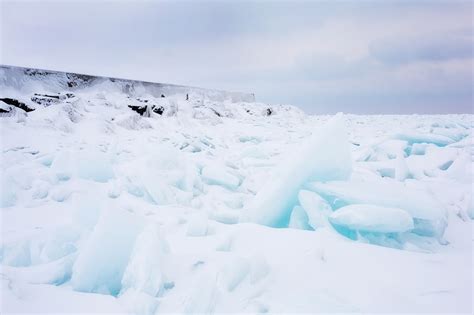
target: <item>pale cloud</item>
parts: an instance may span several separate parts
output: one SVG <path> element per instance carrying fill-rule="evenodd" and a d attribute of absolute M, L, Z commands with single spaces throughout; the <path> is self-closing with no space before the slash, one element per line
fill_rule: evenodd
<path fill-rule="evenodd" d="M 311 112 L 335 112 L 341 110 L 349 112 L 467 112 L 472 110 L 472 3 L 468 1 L 299 1 L 295 2 L 273 1 L 196 1 L 160 1 L 134 2 L 106 1 L 94 2 L 24 1 L 20 2 L 2 1 L 1 63 L 189 85 L 254 92 L 261 101 L 296 104 Z"/>

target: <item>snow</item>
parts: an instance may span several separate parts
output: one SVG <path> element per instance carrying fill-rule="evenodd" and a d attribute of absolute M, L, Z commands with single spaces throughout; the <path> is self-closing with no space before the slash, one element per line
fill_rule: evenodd
<path fill-rule="evenodd" d="M 225 99 L 221 93 L 209 98 L 178 93 L 161 98 L 152 87 L 138 84 L 127 92 L 126 83 L 105 80 L 68 89 L 65 75 L 23 75 L 21 71 L 6 77 L 0 74 L 0 95 L 29 103 L 34 94 L 60 93 L 60 100 L 48 106 L 39 104 L 28 114 L 17 108 L 14 116 L 0 116 L 0 313 L 133 313 L 137 314 L 216 313 L 433 313 L 472 313 L 473 175 L 472 115 L 359 116 L 355 115 L 310 116 L 289 105 L 273 105 Z M 146 102 L 166 108 L 162 115 L 149 111 L 150 117 L 139 116 L 127 106 Z"/>

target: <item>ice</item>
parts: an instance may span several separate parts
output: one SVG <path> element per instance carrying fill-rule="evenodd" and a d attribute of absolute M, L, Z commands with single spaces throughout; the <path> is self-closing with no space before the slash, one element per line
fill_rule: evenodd
<path fill-rule="evenodd" d="M 123 209 L 110 206 L 104 209 L 95 228 L 87 241 L 80 249 L 79 255 L 75 264 L 74 263 L 71 283 L 73 288 L 78 291 L 103 293 L 117 295 L 121 289 L 121 283 L 123 274 L 129 262 L 136 238 L 143 228 L 143 219 L 137 215 Z"/>
<path fill-rule="evenodd" d="M 227 224 L 235 224 L 239 222 L 239 212 L 232 210 L 226 210 L 222 209 L 211 213 L 210 218 L 216 221 Z"/>
<path fill-rule="evenodd" d="M 111 160 L 106 153 L 103 153 L 95 149 L 87 148 L 81 151 L 70 151 L 65 150 L 58 153 L 53 161 L 51 167 L 59 180 L 69 180 L 73 175 L 85 179 L 93 180 L 99 182 L 106 182 L 115 176 L 111 164 Z"/>
<path fill-rule="evenodd" d="M 251 262 L 250 281 L 253 285 L 265 278 L 270 272 L 271 271 L 268 263 L 266 259 L 262 254 L 259 253 L 255 254 L 251 257 Z"/>
<path fill-rule="evenodd" d="M 122 292 L 132 289 L 145 293 L 153 297 L 157 297 L 163 286 L 162 263 L 163 265 L 164 256 L 168 251 L 168 246 L 160 232 L 159 228 L 156 223 L 149 223 L 137 237 L 127 266 L 125 270 L 121 281 L 122 285 Z"/>
<path fill-rule="evenodd" d="M 448 137 L 443 135 L 435 134 L 420 133 L 412 132 L 406 132 L 395 135 L 395 138 L 398 139 L 408 141 L 409 144 L 420 143 L 426 143 L 433 144 L 439 146 L 446 146 L 456 141 Z"/>
<path fill-rule="evenodd" d="M 74 224 L 86 229 L 91 230 L 95 227 L 99 219 L 101 210 L 104 206 L 107 203 L 103 201 L 102 197 L 99 193 L 95 192 L 91 192 L 84 196 L 73 195 L 71 198 L 73 203 L 75 204 L 72 215 L 73 215 Z"/>
<path fill-rule="evenodd" d="M 198 213 L 200 214 L 193 214 L 189 220 L 186 235 L 189 236 L 204 236 L 207 234 L 208 230 L 208 219 L 206 215 L 204 214 Z"/>
<path fill-rule="evenodd" d="M 33 184 L 32 198 L 35 199 L 43 199 L 47 197 L 48 196 L 49 190 L 51 185 L 48 183 L 44 181 L 40 180 L 36 180 Z"/>
<path fill-rule="evenodd" d="M 141 291 L 133 290 L 135 289 L 130 289 L 121 294 L 118 299 L 127 311 L 132 314 L 137 314 L 150 315 L 155 314 L 159 305 L 159 300 Z"/>
<path fill-rule="evenodd" d="M 352 230 L 360 231 L 384 233 L 400 233 L 412 230 L 414 227 L 413 219 L 407 211 L 401 209 L 384 207 L 365 204 L 358 204 L 354 205 L 350 205 L 340 208 L 330 215 L 330 222 L 335 225 L 343 226 Z"/>
<path fill-rule="evenodd" d="M 321 128 L 314 130 L 312 136 L 300 151 L 291 154 L 291 160 L 280 168 L 278 174 L 268 182 L 257 194 L 247 210 L 248 219 L 253 222 L 275 227 L 283 227 L 288 225 L 291 212 L 297 201 L 297 195 L 303 184 L 311 180 L 323 181 L 336 180 L 345 180 L 351 175 L 352 166 L 350 150 L 344 118 L 340 113 Z"/>
<path fill-rule="evenodd" d="M 234 257 L 230 262 L 226 264 L 222 271 L 220 272 L 219 277 L 222 282 L 223 286 L 229 291 L 233 291 L 244 279 L 249 274 L 250 270 L 250 266 L 249 262 L 245 259 L 240 257 Z"/>
<path fill-rule="evenodd" d="M 402 151 L 397 154 L 397 155 L 395 163 L 396 167 L 395 168 L 395 179 L 399 181 L 403 181 L 409 177 L 410 173 Z"/>
<path fill-rule="evenodd" d="M 448 137 L 457 142 L 461 140 L 469 135 L 469 131 L 465 130 L 466 129 L 452 128 L 433 128 L 431 133 Z"/>
<path fill-rule="evenodd" d="M 25 282 L 33 284 L 47 284 L 60 285 L 69 280 L 71 275 L 72 267 L 77 254 L 72 254 L 51 262 L 43 264 L 25 267 L 18 267 L 2 266 L 2 273 L 17 279 L 22 278 Z"/>
<path fill-rule="evenodd" d="M 328 202 L 316 193 L 311 191 L 305 190 L 300 190 L 298 194 L 298 200 L 300 204 L 306 213 L 308 218 L 308 222 L 310 226 L 314 229 L 320 228 L 328 225 L 328 216 L 332 214 L 332 209 Z"/>
<path fill-rule="evenodd" d="M 8 240 L 3 240 L 0 252 L 0 260 L 3 265 L 15 267 L 26 267 L 50 262 L 72 254 L 76 251 L 76 243 L 79 237 L 78 231 L 72 227 L 62 227 L 49 231 L 38 231 L 30 235 L 26 235 L 18 239 Z"/>
<path fill-rule="evenodd" d="M 30 240 L 25 240 L 27 241 L 22 241 L 11 244 L 2 244 L 1 253 L 1 260 L 2 264 L 9 266 L 19 267 L 24 266 L 29 266 L 33 263 L 31 261 L 30 244 Z"/>
<path fill-rule="evenodd" d="M 2 173 L 0 173 L 0 208 L 12 207 L 16 204 L 17 200 L 15 189 L 12 178 Z"/>
<path fill-rule="evenodd" d="M 347 205 L 356 204 L 369 204 L 377 206 L 402 209 L 408 212 L 414 219 L 415 229 L 412 231 L 417 234 L 429 236 L 434 236 L 441 241 L 447 222 L 446 211 L 442 204 L 432 195 L 424 189 L 413 187 L 408 187 L 401 183 L 389 179 L 382 181 L 360 181 L 336 182 L 319 183 L 315 182 L 308 184 L 307 188 L 315 191 L 331 202 L 333 208 L 340 208 Z"/>
<path fill-rule="evenodd" d="M 197 175 L 197 170 L 195 166 L 183 156 L 181 152 L 167 146 L 156 146 L 156 151 L 154 150 L 138 161 L 134 161 L 125 171 L 131 175 L 132 181 L 128 188 L 130 192 L 138 196 L 143 195 L 145 191 L 154 203 L 160 205 L 166 205 L 178 203 L 189 203 L 189 195 L 183 194 L 183 192 L 192 192 Z M 135 168 L 136 162 L 145 165 L 137 172 Z"/>
<path fill-rule="evenodd" d="M 141 314 L 154 314 L 159 303 L 157 298 L 164 285 L 164 277 L 162 272 L 164 256 L 168 251 L 168 246 L 161 233 L 156 223 L 149 223 L 138 236 L 131 254 L 130 259 L 123 275 L 122 282 L 122 287 L 119 298 L 127 307 L 131 312 Z"/>
<path fill-rule="evenodd" d="M 291 213 L 289 222 L 288 227 L 290 228 L 306 230 L 310 230 L 313 228 L 309 225 L 308 220 L 309 222 L 308 216 L 306 212 L 301 206 L 297 205 L 293 208 L 293 209 Z"/>
<path fill-rule="evenodd" d="M 220 185 L 232 190 L 237 189 L 240 184 L 240 179 L 235 176 L 231 174 L 223 167 L 212 165 L 214 166 L 206 166 L 202 169 L 202 173 L 201 175 L 203 180 L 207 183 L 213 185 Z"/>
<path fill-rule="evenodd" d="M 318 193 L 326 199 L 331 201 L 333 207 L 337 208 L 351 204 L 371 204 L 386 207 L 391 207 L 403 209 L 410 213 L 414 218 L 430 220 L 445 220 L 446 212 L 442 205 L 428 192 L 422 188 L 408 187 L 401 183 L 389 179 L 374 181 L 375 180 L 357 181 L 335 181 L 323 183 L 313 182 L 306 187 Z"/>
<path fill-rule="evenodd" d="M 470 197 L 467 197 L 469 201 L 468 200 L 467 211 L 468 215 L 473 221 L 474 219 L 474 196 L 473 198 L 474 192 L 473 192 L 468 196 Z"/>

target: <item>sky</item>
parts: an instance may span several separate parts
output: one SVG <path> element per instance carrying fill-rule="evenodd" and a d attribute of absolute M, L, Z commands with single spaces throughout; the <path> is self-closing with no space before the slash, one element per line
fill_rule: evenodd
<path fill-rule="evenodd" d="M 255 93 L 258 101 L 276 104 L 290 104 L 298 106 L 309 113 L 321 114 L 341 112 L 360 114 L 431 113 L 473 113 L 473 58 L 474 34 L 472 1 L 443 0 L 279 1 L 79 1 L 16 1 L 0 0 L 0 63 L 4 64 L 140 80 Z"/>

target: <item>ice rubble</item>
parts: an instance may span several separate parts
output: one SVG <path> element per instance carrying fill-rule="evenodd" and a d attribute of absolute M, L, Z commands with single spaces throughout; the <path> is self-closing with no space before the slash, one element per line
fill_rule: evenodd
<path fill-rule="evenodd" d="M 0 178 L 2 233 L 0 250 L 2 297 L 0 311 L 91 311 L 89 304 L 97 311 L 131 312 L 140 314 L 192 312 L 272 312 L 359 311 L 363 312 L 465 310 L 471 306 L 471 221 L 474 216 L 472 184 L 472 116 L 337 116 L 307 116 L 289 106 L 272 106 L 269 117 L 266 104 L 238 103 L 167 97 L 165 101 L 135 90 L 131 100 L 120 90 L 105 83 L 93 88 L 75 91 L 74 102 L 61 101 L 17 117 L 1 117 L 2 144 Z M 127 104 L 146 100 L 165 108 L 164 114 L 144 117 L 129 110 Z M 8 96 L 28 101 L 28 92 L 2 89 Z"/>

